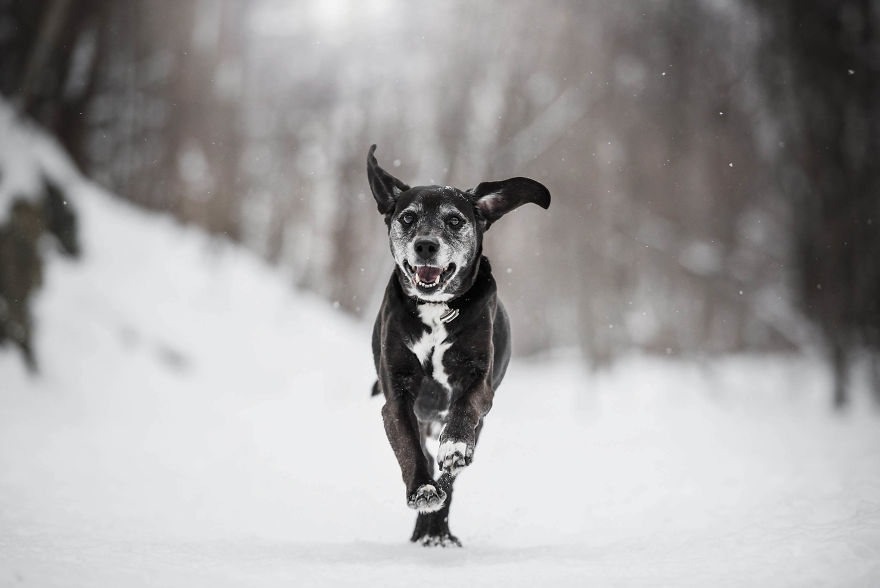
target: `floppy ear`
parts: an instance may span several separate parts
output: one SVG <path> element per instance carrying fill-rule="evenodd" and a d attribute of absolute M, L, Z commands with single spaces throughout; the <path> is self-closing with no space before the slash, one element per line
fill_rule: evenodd
<path fill-rule="evenodd" d="M 474 207 L 486 222 L 486 230 L 495 221 L 505 214 L 526 203 L 534 203 L 545 209 L 549 207 L 551 198 L 548 189 L 537 181 L 522 177 L 517 177 L 506 180 L 493 182 L 483 182 L 470 191 L 474 198 Z"/>
<path fill-rule="evenodd" d="M 389 174 L 379 166 L 374 154 L 377 145 L 373 144 L 369 149 L 367 161 L 367 173 L 370 186 L 378 207 L 379 212 L 384 215 L 388 214 L 394 210 L 395 204 L 399 194 L 409 189 L 409 186 Z"/>

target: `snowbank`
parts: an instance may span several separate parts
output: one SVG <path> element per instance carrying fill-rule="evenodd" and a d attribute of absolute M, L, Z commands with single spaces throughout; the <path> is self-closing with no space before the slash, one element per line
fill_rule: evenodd
<path fill-rule="evenodd" d="M 9 104 L 0 99 L 0 225 L 6 221 L 12 201 L 17 198 L 32 200 L 44 193 L 43 177 L 51 178 L 59 185 L 78 183 L 80 179 L 75 168 L 53 139 L 47 136 L 33 125 L 19 118 Z"/>
<path fill-rule="evenodd" d="M 868 586 L 880 583 L 880 429 L 868 411 L 833 417 L 827 410 L 827 374 L 820 364 L 797 358 L 733 358 L 701 364 L 634 357 L 599 375 L 584 371 L 573 355 L 514 361 L 485 428 L 473 467 L 461 475 L 451 518 L 452 529 L 466 544 L 462 550 L 429 550 L 407 543 L 414 516 L 405 508 L 403 486 L 382 429 L 379 400 L 368 397 L 372 377 L 368 325 L 350 322 L 319 299 L 294 292 L 276 273 L 246 253 L 168 220 L 123 205 L 81 179 L 68 177 L 71 196 L 80 214 L 84 256 L 78 263 L 52 256 L 37 307 L 41 375 L 29 376 L 12 350 L 0 351 L 0 585 L 71 586 L 410 586 L 421 581 L 493 586 L 673 585 L 678 586 Z"/>

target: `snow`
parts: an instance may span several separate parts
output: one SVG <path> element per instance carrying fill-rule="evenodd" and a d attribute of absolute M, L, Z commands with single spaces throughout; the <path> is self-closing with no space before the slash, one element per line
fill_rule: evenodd
<path fill-rule="evenodd" d="M 373 379 L 368 325 L 354 322 L 313 296 L 294 291 L 279 274 L 241 250 L 162 217 L 137 211 L 68 172 L 71 201 L 80 214 L 85 257 L 77 262 L 52 256 L 36 304 L 40 375 L 29 376 L 12 348 L 0 349 L 0 586 L 409 586 L 427 577 L 458 585 L 549 586 L 877 586 L 880 580 L 880 424 L 867 406 L 864 382 L 857 382 L 857 405 L 846 415 L 828 411 L 829 374 L 815 358 L 741 356 L 701 362 L 631 356 L 605 372 L 587 372 L 574 353 L 561 352 L 532 360 L 514 358 L 469 467 L 459 475 L 450 523 L 465 548 L 429 549 L 407 542 L 416 515 L 406 507 L 403 483 L 382 428 L 379 399 L 368 396 Z M 16 152 L 25 169 L 65 169 L 63 157 L 47 142 L 38 149 Z M 14 152 L 0 133 L 0 155 Z"/>
<path fill-rule="evenodd" d="M 78 176 L 74 166 L 59 150 L 55 142 L 28 123 L 21 120 L 9 104 L 0 99 L 0 225 L 6 222 L 12 202 L 19 199 L 34 201 L 43 194 L 43 177 L 51 178 L 62 184 L 76 181 Z"/>

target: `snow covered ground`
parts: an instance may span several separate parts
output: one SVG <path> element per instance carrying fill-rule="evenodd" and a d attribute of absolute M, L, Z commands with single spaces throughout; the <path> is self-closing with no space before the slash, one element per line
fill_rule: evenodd
<path fill-rule="evenodd" d="M 832 416 L 828 410 L 828 373 L 810 358 L 736 357 L 702 363 L 631 357 L 606 373 L 587 373 L 572 354 L 560 353 L 538 360 L 514 360 L 489 418 L 472 466 L 459 477 L 451 527 L 466 545 L 463 549 L 426 549 L 407 542 L 414 516 L 404 504 L 403 486 L 380 421 L 381 400 L 368 397 L 372 376 L 368 325 L 350 321 L 316 298 L 294 292 L 281 277 L 248 254 L 170 221 L 126 207 L 85 182 L 73 179 L 71 198 L 80 211 L 85 255 L 79 263 L 52 256 L 37 304 L 40 376 L 29 376 L 11 347 L 0 350 L 0 586 L 409 586 L 439 582 L 478 586 L 880 586 L 880 422 L 860 393 L 852 413 Z"/>

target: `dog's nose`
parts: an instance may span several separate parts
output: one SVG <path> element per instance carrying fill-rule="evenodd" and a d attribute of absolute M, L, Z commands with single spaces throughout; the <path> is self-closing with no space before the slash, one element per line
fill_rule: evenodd
<path fill-rule="evenodd" d="M 439 240 L 432 238 L 423 238 L 425 237 L 417 239 L 414 243 L 414 248 L 417 258 L 422 261 L 428 261 L 432 259 L 439 249 Z"/>

